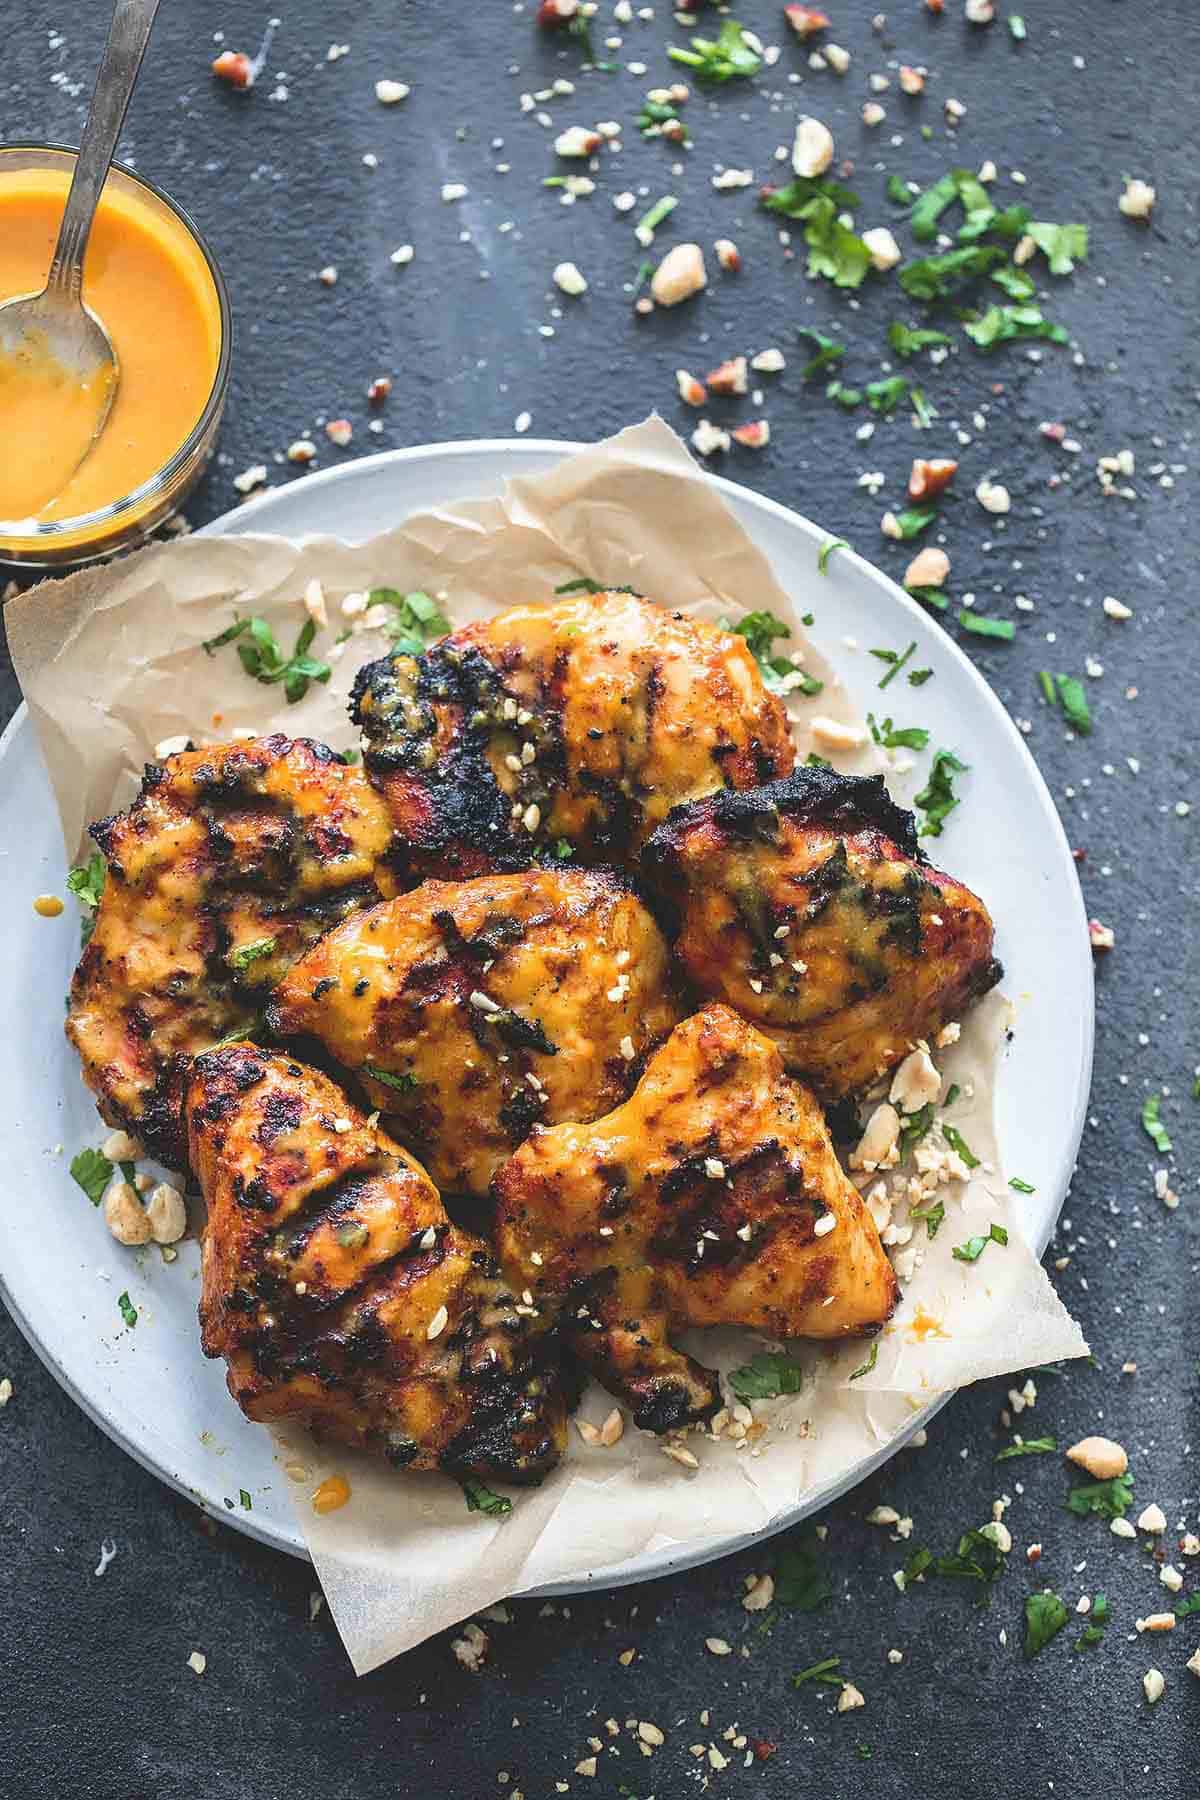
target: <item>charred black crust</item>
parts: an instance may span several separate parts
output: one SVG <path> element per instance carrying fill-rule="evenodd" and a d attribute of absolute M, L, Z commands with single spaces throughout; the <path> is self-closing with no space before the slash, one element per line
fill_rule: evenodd
<path fill-rule="evenodd" d="M 909 858 L 924 865 L 927 861 L 919 842 L 914 815 L 893 802 L 882 776 L 853 776 L 816 766 L 798 768 L 786 777 L 751 790 L 728 790 L 672 809 L 665 823 L 650 837 L 642 853 L 643 868 L 650 879 L 668 877 L 676 865 L 679 844 L 691 829 L 710 822 L 736 840 L 774 840 L 782 818 L 803 825 L 823 825 L 846 834 L 873 830 L 891 841 Z"/>
<path fill-rule="evenodd" d="M 692 1393 L 686 1384 L 672 1377 L 655 1379 L 628 1396 L 632 1407 L 633 1422 L 639 1429 L 662 1435 L 711 1418 L 720 1406 L 719 1382 L 716 1373 L 698 1364 L 691 1365 L 708 1388 L 710 1397 L 706 1403 L 698 1406 Z"/>

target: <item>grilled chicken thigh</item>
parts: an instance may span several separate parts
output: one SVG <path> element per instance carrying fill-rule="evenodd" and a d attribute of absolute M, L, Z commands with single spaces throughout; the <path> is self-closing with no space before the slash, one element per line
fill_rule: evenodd
<path fill-rule="evenodd" d="M 395 1466 L 519 1482 L 537 1481 L 558 1460 L 565 1439 L 565 1408 L 546 1337 L 531 1331 L 529 1315 L 507 1288 L 485 1243 L 450 1224 L 435 1186 L 418 1163 L 352 1106 L 330 1079 L 289 1059 L 240 1043 L 204 1054 L 192 1064 L 185 1106 L 190 1155 L 208 1205 L 200 1307 L 203 1349 L 227 1360 L 229 1391 L 250 1418 L 261 1421 L 298 1420 L 329 1439 L 382 1454 Z"/>
<path fill-rule="evenodd" d="M 524 605 L 453 632 L 417 659 L 396 652 L 359 671 L 352 709 L 368 740 L 366 763 L 410 849 L 413 876 L 469 877 L 489 871 L 520 868 L 565 840 L 583 862 L 623 865 L 674 804 L 726 787 L 746 788 L 789 772 L 795 755 L 783 706 L 765 687 L 744 639 L 622 591 L 568 597 L 548 606 Z"/>
<path fill-rule="evenodd" d="M 847 777 L 828 769 L 804 767 L 785 779 L 748 793 L 726 793 L 679 808 L 646 845 L 642 867 L 648 883 L 676 914 L 678 960 L 699 994 L 726 1002 L 777 1042 L 788 1068 L 802 1075 L 827 1102 L 867 1086 L 999 980 L 1002 970 L 993 957 L 993 925 L 984 904 L 965 886 L 929 865 L 920 849 L 912 816 L 891 802 L 881 777 Z"/>
<path fill-rule="evenodd" d="M 356 1072 L 372 1104 L 387 1114 L 395 1132 L 419 1154 L 443 1190 L 485 1196 L 493 1173 L 537 1123 L 593 1119 L 626 1097 L 644 1055 L 668 1033 L 680 1016 L 669 986 L 667 946 L 651 915 L 612 872 L 576 870 L 557 865 L 458 883 L 427 882 L 409 894 L 363 911 L 330 932 L 290 969 L 267 1006 L 267 1021 L 274 1034 L 313 1036 L 345 1067 Z"/>
<path fill-rule="evenodd" d="M 129 809 L 92 827 L 92 835 L 108 861 L 107 876 L 93 931 L 72 980 L 66 1025 L 103 1118 L 140 1136 L 150 1150 L 174 1168 L 184 1165 L 184 1141 L 179 1120 L 186 1058 L 251 1025 L 266 991 L 314 938 L 355 908 L 398 890 L 387 861 L 394 839 L 389 815 L 360 768 L 346 766 L 324 745 L 278 735 L 182 753 L 147 767 L 140 793 Z"/>
<path fill-rule="evenodd" d="M 634 1094 L 623 1106 L 591 1125 L 565 1124 L 534 1133 L 496 1176 L 496 1245 L 504 1272 L 548 1320 L 558 1321 L 573 1352 L 612 1392 L 629 1402 L 637 1425 L 660 1432 L 708 1417 L 720 1403 L 716 1377 L 672 1346 L 671 1333 L 681 1327 L 739 1323 L 776 1338 L 833 1338 L 874 1333 L 886 1321 L 899 1295 L 895 1277 L 864 1204 L 838 1164 L 819 1108 L 808 1092 L 786 1076 L 776 1046 L 722 1005 L 713 1005 L 681 1023 L 651 1061 Z"/>

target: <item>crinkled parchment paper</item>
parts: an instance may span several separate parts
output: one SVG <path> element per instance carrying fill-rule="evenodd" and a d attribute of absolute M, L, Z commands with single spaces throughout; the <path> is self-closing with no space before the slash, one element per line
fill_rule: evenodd
<path fill-rule="evenodd" d="M 607 585 L 629 584 L 668 605 L 713 618 L 765 607 L 791 622 L 803 665 L 827 684 L 817 699 L 789 698 L 803 755 L 813 716 L 855 717 L 836 675 L 806 643 L 795 604 L 672 431 L 655 418 L 563 461 L 553 472 L 512 482 L 503 498 L 444 505 L 357 546 L 315 536 L 298 544 L 263 536 L 177 541 L 39 588 L 8 606 L 9 642 L 49 767 L 70 853 L 80 847 L 86 823 L 126 802 L 156 742 L 182 734 L 212 741 L 242 727 L 318 736 L 341 748 L 353 743 L 344 703 L 357 666 L 385 646 L 378 633 L 349 639 L 328 684 L 288 707 L 280 689 L 250 682 L 230 648 L 210 658 L 200 647 L 242 611 L 264 615 L 287 648 L 305 617 L 299 601 L 311 578 L 322 582 L 332 622 L 313 650 L 326 655 L 341 624 L 340 598 L 378 584 L 437 593 L 454 623 L 542 595 L 581 573 Z M 879 1340 L 877 1365 L 850 1384 L 865 1347 L 798 1349 L 806 1384 L 789 1400 L 758 1404 L 770 1428 L 750 1446 L 691 1437 L 701 1467 L 692 1474 L 665 1456 L 656 1440 L 629 1429 L 614 1449 L 586 1448 L 573 1431 L 565 1464 L 538 1490 L 520 1494 L 505 1520 L 468 1514 L 456 1485 L 439 1477 L 409 1478 L 291 1431 L 280 1443 L 280 1461 L 302 1463 L 312 1478 L 297 1490 L 299 1519 L 329 1604 L 356 1670 L 364 1672 L 499 1598 L 652 1551 L 691 1550 L 761 1528 L 881 1450 L 938 1393 L 980 1378 L 1086 1352 L 1085 1344 L 1019 1232 L 991 1121 L 993 1078 L 1008 1010 L 995 994 L 968 1015 L 959 1042 L 939 1056 L 944 1081 L 962 1088 L 952 1118 L 981 1161 L 969 1180 L 942 1187 L 948 1217 L 934 1241 L 919 1224 L 908 1248 L 920 1250 L 897 1313 Z M 696 1334 L 691 1348 L 726 1371 L 761 1346 L 746 1332 Z M 353 1497 L 342 1510 L 318 1518 L 306 1504 L 310 1485 L 335 1469 L 349 1477 Z M 996 1222 L 1008 1228 L 1008 1248 L 992 1245 L 974 1265 L 953 1260 L 952 1247 Z M 612 1402 L 595 1387 L 584 1397 L 583 1416 L 599 1423 Z M 869 747 L 838 763 L 863 770 L 882 766 Z"/>

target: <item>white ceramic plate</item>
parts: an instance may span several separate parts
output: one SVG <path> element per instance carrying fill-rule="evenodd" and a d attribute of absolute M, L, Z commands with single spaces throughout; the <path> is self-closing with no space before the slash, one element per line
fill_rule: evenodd
<path fill-rule="evenodd" d="M 56 1379 L 99 1426 L 142 1464 L 211 1512 L 275 1547 L 303 1556 L 304 1548 L 267 1432 L 246 1421 L 226 1393 L 223 1366 L 203 1359 L 197 1341 L 198 1251 L 193 1242 L 167 1267 L 153 1249 L 136 1263 L 110 1237 L 66 1172 L 70 1155 L 102 1134 L 61 1029 L 62 1003 L 76 949 L 75 931 L 39 919 L 31 905 L 38 892 L 65 892 L 64 857 L 54 805 L 27 712 L 22 707 L 0 741 L 0 930 L 9 946 L 9 1028 L 0 1044 L 0 1122 L 7 1155 L 0 1205 L 0 1290 L 16 1320 Z M 1017 1032 L 998 1079 L 998 1124 L 1006 1158 L 1037 1190 L 1017 1199 L 1027 1237 L 1041 1251 L 1065 1196 L 1082 1129 L 1092 1067 L 1093 987 L 1084 909 L 1066 838 L 1044 784 L 1006 712 L 955 643 L 884 575 L 848 552 L 833 557 L 827 577 L 816 573 L 816 551 L 826 533 L 778 504 L 724 480 L 716 484 L 798 605 L 816 614 L 812 637 L 841 672 L 860 710 L 880 709 L 878 662 L 844 649 L 843 638 L 893 647 L 917 640 L 914 666 L 933 665 L 937 677 L 915 693 L 900 681 L 885 697 L 971 763 L 962 804 L 937 849 L 959 876 L 985 897 L 998 923 L 998 950 L 1007 968 L 1005 989 L 1017 1004 Z M 440 500 L 498 493 L 506 476 L 545 470 L 572 447 L 551 442 L 495 441 L 403 449 L 314 475 L 265 496 L 206 528 L 216 535 L 254 530 L 295 537 L 314 532 L 363 539 Z M 733 1536 L 717 1549 L 650 1554 L 603 1570 L 586 1567 L 548 1593 L 639 1580 L 736 1550 L 751 1540 Z M 891 1455 L 935 1408 L 928 1409 L 894 1440 L 780 1521 L 781 1529 L 850 1488 Z M 124 1330 L 116 1302 L 126 1288 L 140 1311 L 136 1330 Z"/>

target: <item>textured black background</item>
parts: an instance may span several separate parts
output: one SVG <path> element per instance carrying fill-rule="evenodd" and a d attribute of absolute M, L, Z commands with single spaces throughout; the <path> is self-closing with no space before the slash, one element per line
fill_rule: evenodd
<path fill-rule="evenodd" d="M 1195 796 L 1197 636 L 1195 490 L 1196 306 L 1195 119 L 1200 33 L 1193 1 L 1027 0 L 1028 44 L 963 25 L 959 0 L 939 22 L 902 0 L 880 40 L 862 0 L 827 0 L 854 63 L 845 81 L 813 72 L 790 41 L 776 69 L 689 108 L 696 145 L 685 161 L 631 131 L 594 197 L 567 209 L 538 184 L 553 164 L 548 131 L 518 112 L 517 95 L 566 74 L 579 92 L 552 105 L 556 125 L 633 117 L 645 88 L 670 76 L 662 47 L 680 35 L 668 14 L 627 27 L 619 61 L 643 60 L 647 74 L 578 75 L 578 48 L 535 38 L 529 8 L 373 1 L 350 10 L 294 0 L 258 90 L 234 95 L 208 77 L 214 28 L 253 50 L 266 9 L 165 0 L 121 152 L 185 204 L 214 243 L 233 289 L 238 344 L 220 458 L 188 509 L 197 524 L 233 503 L 232 473 L 271 457 L 320 417 L 349 416 L 360 449 L 506 433 L 526 408 L 536 435 L 599 436 L 657 406 L 683 426 L 671 372 L 778 342 L 791 366 L 769 391 L 770 451 L 731 459 L 732 471 L 901 569 L 904 553 L 876 535 L 882 506 L 853 485 L 862 469 L 884 469 L 894 499 L 913 449 L 951 450 L 957 423 L 972 434 L 947 523 L 956 590 L 1019 622 L 1017 643 L 984 648 L 978 658 L 1013 714 L 1033 720 L 1031 743 L 1079 847 L 1088 909 L 1118 929 L 1118 946 L 1099 970 L 1097 1080 L 1079 1168 L 1053 1256 L 1071 1255 L 1058 1286 L 1094 1344 L 1097 1366 L 1043 1379 L 1027 1432 L 1106 1430 L 1130 1447 L 1140 1504 L 1156 1497 L 1172 1525 L 1197 1529 L 1197 1121 L 1196 821 L 1174 807 Z M 0 1422 L 0 1616 L 5 1632 L 3 1793 L 245 1799 L 510 1794 L 685 1795 L 704 1783 L 686 1747 L 737 1725 L 779 1746 L 768 1762 L 711 1775 L 713 1790 L 874 1796 L 1078 1794 L 1132 1784 L 1149 1794 L 1195 1793 L 1200 1684 L 1182 1666 L 1200 1640 L 1200 1617 L 1167 1638 L 1136 1638 L 1131 1621 L 1169 1601 L 1146 1552 L 1062 1511 L 1067 1476 L 1055 1457 L 994 1466 L 1006 1382 L 960 1394 L 915 1450 L 825 1515 L 834 1603 L 758 1634 L 737 1599 L 754 1554 L 643 1587 L 554 1606 L 516 1602 L 481 1676 L 457 1666 L 445 1635 L 363 1681 L 354 1681 L 326 1612 L 309 1622 L 310 1571 L 208 1522 L 115 1449 L 63 1396 L 8 1320 L 0 1317 L 0 1369 L 16 1386 Z M 960 354 L 925 382 L 943 417 L 925 440 L 901 416 L 860 445 L 851 420 L 802 387 L 795 325 L 833 321 L 853 348 L 847 376 L 873 377 L 885 323 L 901 311 L 887 283 L 864 288 L 861 309 L 805 279 L 747 193 L 714 194 L 709 177 L 722 160 L 773 178 L 772 153 L 802 109 L 827 119 L 864 195 L 863 224 L 885 220 L 883 170 L 927 182 L 954 161 L 1021 169 L 1035 216 L 1088 221 L 1092 261 L 1047 300 L 1083 352 Z M 7 15 L 0 92 L 3 138 L 76 140 L 108 10 L 32 3 Z M 635 323 L 622 290 L 641 256 L 609 196 L 625 187 L 682 195 L 674 237 L 736 237 L 747 267 L 677 313 Z M 1004 1491 L 1017 1550 L 988 1610 L 948 1582 L 899 1596 L 890 1579 L 904 1552 L 861 1518 L 880 1499 L 915 1517 L 914 1542 L 945 1548 Z M 1045 1581 L 1067 1597 L 1107 1589 L 1116 1621 L 1101 1649 L 1072 1654 L 1073 1626 L 1030 1665 L 1019 1655 L 1022 1598 Z M 1089 687 L 1096 733 L 1075 741 L 1038 701 L 1034 672 L 1046 663 L 1079 673 L 1088 654 L 1105 664 Z M 858 122 L 868 74 L 891 57 L 936 71 L 922 103 L 884 94 L 889 120 L 872 135 Z M 1152 1193 L 1153 1153 L 1137 1122 L 1144 1093 L 1163 1088 L 1181 1208 L 1168 1214 Z M 668 1746 L 645 1761 L 624 1729 L 593 1782 L 571 1772 L 605 1717 L 657 1721 Z M 791 1689 L 789 1673 L 834 1652 L 868 1697 L 865 1710 L 837 1717 L 827 1690 Z M 1127 445 L 1137 453 L 1136 502 L 1101 497 L 1094 460 Z M 1160 190 L 1153 228 L 1139 230 L 1116 211 L 1123 173 L 1146 175 Z M 998 531 L 969 496 L 986 472 L 1012 488 L 1014 513 Z M 568 255 L 592 285 L 556 319 L 549 271 Z M 385 369 L 396 378 L 381 434 L 367 432 L 366 381 Z M 1038 420 L 1063 419 L 1084 453 L 1065 456 L 1038 437 Z M 747 0 L 742 20 L 781 41 L 779 8 Z M 380 75 L 412 82 L 410 100 L 386 110 L 372 96 Z M 1139 1678 L 1152 1662 L 1167 1674 L 1167 1697 L 1150 1711 Z M 1134 605 L 1135 620 L 1114 625 L 1099 608 L 1110 591 Z M 749 1646 L 750 1659 L 708 1657 L 708 1634 Z M 947 93 L 969 107 L 955 138 L 941 122 Z M 108 1536 L 120 1552 L 101 1580 L 91 1573 Z M 458 207 L 438 197 L 450 178 L 472 190 Z M 387 261 L 402 240 L 417 246 L 407 270 Z M 1147 470 L 1185 463 L 1169 491 Z M 201 1680 L 185 1664 L 193 1647 L 209 1657 Z M 352 44 L 347 58 L 325 65 L 330 40 Z M 331 291 L 314 280 L 327 262 L 341 271 Z M 1035 1580 L 1021 1551 L 1044 1544 Z"/>

